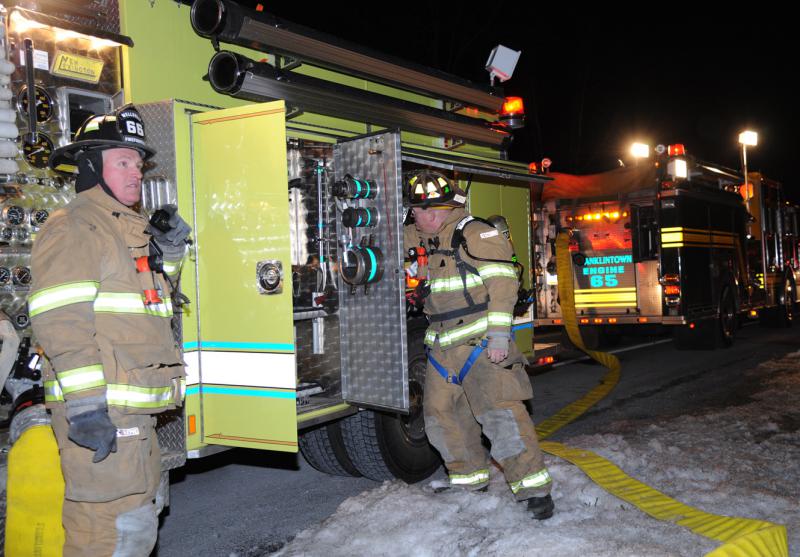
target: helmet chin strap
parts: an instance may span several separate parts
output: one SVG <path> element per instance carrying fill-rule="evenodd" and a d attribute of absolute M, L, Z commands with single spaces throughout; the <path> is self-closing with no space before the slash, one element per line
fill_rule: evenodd
<path fill-rule="evenodd" d="M 99 184 L 105 193 L 121 203 L 108 186 L 103 177 L 103 166 L 102 150 L 93 150 L 79 154 L 77 159 L 78 165 L 78 174 L 75 185 L 76 194 L 88 190 Z"/>

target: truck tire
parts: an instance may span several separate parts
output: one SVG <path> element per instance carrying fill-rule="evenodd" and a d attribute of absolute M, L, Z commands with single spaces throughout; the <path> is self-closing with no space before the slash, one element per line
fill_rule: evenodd
<path fill-rule="evenodd" d="M 716 338 L 715 347 L 727 348 L 733 344 L 736 332 L 738 328 L 736 305 L 733 292 L 730 286 L 725 286 L 720 298 L 719 315 L 716 326 Z"/>
<path fill-rule="evenodd" d="M 409 324 L 408 341 L 410 410 L 408 415 L 368 410 L 364 410 L 342 421 L 343 440 L 349 456 L 354 465 L 363 476 L 378 481 L 397 478 L 409 483 L 419 482 L 430 476 L 442 464 L 439 455 L 429 444 L 424 429 L 423 406 L 423 392 L 425 371 L 427 364 L 423 341 L 425 328 L 421 324 L 415 327 Z"/>
<path fill-rule="evenodd" d="M 731 287 L 725 285 L 720 296 L 719 309 L 719 315 L 713 319 L 707 319 L 697 322 L 693 328 L 688 325 L 676 326 L 673 332 L 673 340 L 675 347 L 679 350 L 711 350 L 730 347 L 733 343 L 736 332 L 738 328 L 735 301 Z"/>
<path fill-rule="evenodd" d="M 320 472 L 332 475 L 357 477 L 361 475 L 348 456 L 342 437 L 341 426 L 341 421 L 337 421 L 301 433 L 299 439 L 299 447 L 304 457 L 309 464 Z"/>

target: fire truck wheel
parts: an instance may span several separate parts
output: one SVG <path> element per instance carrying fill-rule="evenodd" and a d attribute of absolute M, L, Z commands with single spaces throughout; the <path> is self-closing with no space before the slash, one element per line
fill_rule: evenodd
<path fill-rule="evenodd" d="M 429 476 L 442 464 L 438 454 L 429 444 L 424 429 L 424 420 L 422 411 L 424 378 L 427 362 L 423 342 L 425 329 L 424 325 L 409 323 L 408 340 L 410 410 L 408 415 L 365 410 L 342 421 L 343 439 L 352 462 L 363 476 L 379 481 L 398 478 L 408 483 L 420 482 Z"/>
<path fill-rule="evenodd" d="M 302 432 L 299 439 L 299 447 L 307 462 L 316 469 L 324 473 L 341 476 L 352 476 L 357 477 L 361 475 L 350 459 L 345 448 L 341 430 L 341 422 L 337 421 L 323 426 Z"/>
<path fill-rule="evenodd" d="M 785 282 L 783 292 L 784 292 L 783 301 L 783 325 L 786 327 L 792 327 L 794 319 L 794 315 L 797 302 L 795 295 L 796 289 L 791 280 L 787 279 Z"/>
<path fill-rule="evenodd" d="M 720 300 L 719 313 L 716 330 L 717 338 L 716 347 L 730 347 L 733 343 L 737 327 L 737 316 L 735 302 L 732 289 L 727 285 L 723 290 Z"/>

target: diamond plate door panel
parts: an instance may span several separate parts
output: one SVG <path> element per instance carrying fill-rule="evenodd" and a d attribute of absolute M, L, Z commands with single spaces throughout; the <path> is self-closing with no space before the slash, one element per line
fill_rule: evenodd
<path fill-rule="evenodd" d="M 367 286 L 350 286 L 339 273 L 340 329 L 343 398 L 351 403 L 406 412 L 409 406 L 406 337 L 406 316 L 403 265 L 402 204 L 400 135 L 396 132 L 387 132 L 342 141 L 334 147 L 335 177 L 338 182 L 349 175 L 358 180 L 367 180 L 379 187 L 373 199 L 347 199 L 340 202 L 337 211 L 337 233 L 339 241 L 340 266 L 345 266 L 342 253 L 349 246 L 372 245 L 382 253 L 382 277 Z M 375 226 L 347 228 L 341 221 L 345 204 L 349 209 L 366 208 L 378 219 Z"/>

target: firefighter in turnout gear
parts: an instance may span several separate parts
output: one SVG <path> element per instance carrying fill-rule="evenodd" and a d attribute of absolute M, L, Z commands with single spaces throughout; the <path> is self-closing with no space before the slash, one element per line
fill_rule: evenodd
<path fill-rule="evenodd" d="M 534 425 L 522 401 L 532 398 L 531 385 L 525 369 L 525 359 L 512 340 L 512 311 L 517 300 L 518 284 L 517 273 L 512 262 L 512 248 L 505 236 L 487 222 L 472 217 L 465 211 L 466 194 L 441 173 L 424 169 L 405 178 L 405 196 L 414 213 L 415 224 L 406 226 L 404 233 L 407 253 L 424 246 L 428 264 L 416 266 L 419 279 L 427 279 L 425 310 L 430 322 L 425 339 L 428 355 L 424 402 L 425 425 L 428 438 L 444 459 L 449 475 L 448 488 L 485 489 L 489 482 L 489 460 L 481 441 L 481 431 L 491 441 L 491 457 L 501 465 L 510 488 L 518 501 L 525 501 L 536 519 L 552 517 L 554 507 L 550 494 L 552 480 L 544 464 Z"/>
<path fill-rule="evenodd" d="M 62 519 L 65 532 L 64 556 L 148 556 L 155 544 L 163 492 L 168 486 L 162 473 L 154 415 L 182 404 L 185 368 L 171 330 L 172 288 L 184 254 L 189 228 L 172 208 L 168 214 L 174 226 L 166 233 L 151 227 L 139 208 L 143 163 L 156 153 L 146 145 L 142 119 L 134 107 L 128 105 L 110 114 L 89 118 L 76 133 L 74 142 L 54 151 L 49 164 L 58 171 L 77 172 L 75 199 L 50 217 L 36 240 L 32 255 L 33 284 L 29 302 L 33 331 L 47 356 L 44 372 L 46 400 L 60 455 L 66 490 Z M 163 272 L 158 270 L 157 256 L 164 256 Z"/>

